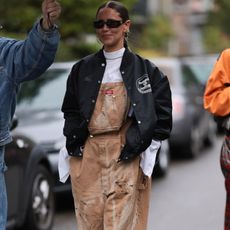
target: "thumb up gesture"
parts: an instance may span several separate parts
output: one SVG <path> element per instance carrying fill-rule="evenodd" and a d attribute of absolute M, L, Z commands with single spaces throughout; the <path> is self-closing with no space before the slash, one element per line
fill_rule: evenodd
<path fill-rule="evenodd" d="M 42 25 L 43 29 L 47 30 L 52 28 L 53 26 L 57 21 L 61 13 L 61 7 L 59 3 L 57 1 L 53 0 L 43 0 L 42 5 L 42 12 L 43 16 Z"/>

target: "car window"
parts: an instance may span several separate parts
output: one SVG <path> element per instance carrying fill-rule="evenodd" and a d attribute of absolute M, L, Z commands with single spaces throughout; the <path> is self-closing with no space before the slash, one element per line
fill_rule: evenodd
<path fill-rule="evenodd" d="M 208 63 L 203 64 L 201 63 L 199 64 L 190 64 L 189 67 L 190 69 L 194 74 L 197 78 L 200 83 L 202 84 L 206 84 L 206 82 L 212 70 L 213 66 L 213 64 L 212 63 L 206 64 Z"/>
<path fill-rule="evenodd" d="M 182 67 L 182 73 L 183 77 L 182 81 L 185 87 L 189 89 L 189 88 L 193 88 L 201 85 L 199 81 L 194 73 L 191 69 L 190 66 L 184 65 Z"/>
<path fill-rule="evenodd" d="M 175 63 L 171 64 L 160 62 L 162 63 L 157 63 L 157 65 L 162 72 L 167 76 L 170 84 L 171 89 L 174 91 L 180 92 L 183 91 L 182 86 L 182 81 L 181 77 L 182 73 L 181 72 L 180 65 L 179 65 Z"/>
<path fill-rule="evenodd" d="M 26 107 L 27 109 L 36 110 L 53 109 L 57 109 L 61 108 L 62 103 L 65 91 L 67 78 L 70 71 L 69 69 L 48 69 L 42 76 L 35 80 L 23 83 L 19 92 L 18 99 L 18 103 L 17 110 L 22 110 Z"/>
<path fill-rule="evenodd" d="M 164 65 L 160 66 L 159 67 L 160 71 L 164 73 L 164 75 L 166 75 L 169 81 L 170 85 L 173 85 L 174 83 L 172 76 L 173 76 L 173 69 L 167 66 L 162 66 Z"/>
<path fill-rule="evenodd" d="M 212 56 L 196 57 L 186 58 L 182 59 L 182 62 L 190 68 L 190 69 L 196 77 L 201 84 L 204 85 L 206 84 L 208 77 L 209 79 L 210 73 L 211 73 L 218 56 L 219 55 L 210 55 Z"/>

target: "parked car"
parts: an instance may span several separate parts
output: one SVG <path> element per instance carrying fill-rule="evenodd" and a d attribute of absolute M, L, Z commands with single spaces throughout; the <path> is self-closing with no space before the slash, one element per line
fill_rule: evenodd
<path fill-rule="evenodd" d="M 205 54 L 207 55 L 193 56 L 185 57 L 181 58 L 181 60 L 193 73 L 197 78 L 197 80 L 201 83 L 205 90 L 206 83 L 214 67 L 216 61 L 217 61 L 219 54 Z M 220 134 L 224 133 L 224 129 L 221 124 L 221 123 L 214 119 L 214 117 L 212 118 L 215 120 L 216 128 L 217 133 Z"/>
<path fill-rule="evenodd" d="M 17 127 L 12 132 L 14 141 L 6 147 L 6 160 L 8 167 L 6 174 L 6 180 L 9 203 L 8 227 L 16 225 L 20 226 L 25 223 L 30 227 L 23 229 L 44 230 L 51 229 L 54 213 L 54 206 L 55 194 L 71 191 L 69 180 L 65 184 L 59 183 L 58 172 L 58 154 L 60 150 L 65 144 L 65 139 L 63 135 L 63 130 L 64 120 L 61 111 L 61 106 L 63 99 L 68 75 L 74 62 L 69 62 L 65 63 L 54 63 L 38 80 L 23 83 L 18 96 L 18 100 L 16 112 L 18 123 Z M 166 175 L 169 165 L 169 152 L 168 143 L 166 139 L 162 144 L 156 168 L 153 172 L 161 176 Z"/>
<path fill-rule="evenodd" d="M 162 177 L 166 176 L 169 170 L 170 160 L 171 157 L 169 145 L 169 139 L 162 141 L 160 149 L 158 150 L 159 152 L 157 156 L 156 163 L 153 172 L 153 177 Z"/>
<path fill-rule="evenodd" d="M 203 99 L 204 87 L 198 79 L 196 75 L 185 62 L 178 58 L 173 58 L 161 58 L 151 59 L 152 62 L 161 69 L 163 73 L 167 75 L 169 79 L 172 92 L 173 114 L 173 127 L 171 135 L 169 139 L 170 147 L 171 151 L 179 155 L 193 158 L 197 156 L 204 145 L 211 145 L 215 136 L 215 124 L 211 115 L 203 109 Z"/>
<path fill-rule="evenodd" d="M 187 56 L 180 58 L 180 59 L 184 65 L 186 65 L 191 71 L 200 83 L 205 87 L 207 81 L 214 66 L 215 62 L 216 62 L 219 55 L 220 54 L 204 54 L 206 55 L 194 56 Z"/>
<path fill-rule="evenodd" d="M 64 67 L 60 65 L 37 80 L 24 83 L 18 97 L 18 103 L 16 111 L 18 123 L 17 127 L 12 130 L 13 142 L 6 146 L 6 150 L 5 157 L 8 168 L 6 172 L 6 182 L 8 198 L 8 214 L 7 229 L 17 226 L 22 227 L 22 229 L 45 230 L 52 229 L 55 210 L 55 195 L 64 191 L 71 191 L 70 183 L 63 184 L 58 181 L 58 154 L 60 149 L 64 144 L 64 138 L 62 134 L 63 121 L 63 117 L 60 111 L 60 107 L 64 94 L 67 76 L 73 63 L 69 63 Z M 13 124 L 17 123 L 15 118 Z"/>
<path fill-rule="evenodd" d="M 55 209 L 54 204 L 53 179 L 47 154 L 41 146 L 34 144 L 32 140 L 25 136 L 20 134 L 16 134 L 13 130 L 13 142 L 12 142 L 6 146 L 5 158 L 8 169 L 5 174 L 6 183 L 8 199 L 8 212 L 7 229 L 11 229 L 17 227 L 22 227 L 22 229 L 45 230 L 51 230 L 53 223 Z M 17 119 L 14 117 L 12 130 L 17 128 Z"/>

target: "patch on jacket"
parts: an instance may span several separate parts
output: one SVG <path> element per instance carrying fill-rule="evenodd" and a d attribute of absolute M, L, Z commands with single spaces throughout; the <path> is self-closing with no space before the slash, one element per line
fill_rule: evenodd
<path fill-rule="evenodd" d="M 136 84 L 136 86 L 138 90 L 141 94 L 144 94 L 152 92 L 150 81 L 150 80 L 147 74 L 144 74 L 144 75 L 137 79 Z"/>

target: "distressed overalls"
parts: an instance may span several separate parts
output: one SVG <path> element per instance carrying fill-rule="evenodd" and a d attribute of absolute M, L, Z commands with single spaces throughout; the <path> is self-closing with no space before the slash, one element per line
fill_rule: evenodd
<path fill-rule="evenodd" d="M 118 83 L 106 83 L 102 84 L 100 90 L 92 117 L 88 127 L 91 135 L 86 141 L 83 154 L 83 159 L 75 157 L 70 157 L 70 171 L 73 195 L 74 199 L 78 230 L 143 230 L 147 229 L 147 221 L 149 205 L 149 199 L 151 186 L 149 178 L 144 175 L 139 165 L 141 159 L 137 158 L 130 163 L 117 162 L 121 149 L 124 144 L 126 131 L 129 125 L 127 121 L 127 112 L 129 108 L 129 102 L 123 81 Z"/>

